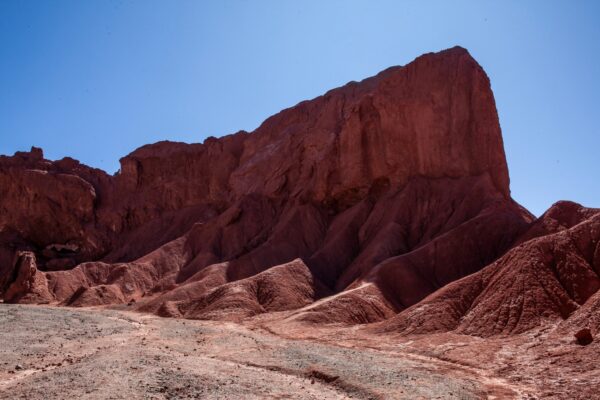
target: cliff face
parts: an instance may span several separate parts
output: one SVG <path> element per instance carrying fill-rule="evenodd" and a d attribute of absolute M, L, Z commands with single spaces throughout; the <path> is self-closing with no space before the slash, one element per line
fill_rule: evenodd
<path fill-rule="evenodd" d="M 405 67 L 394 67 L 359 83 L 351 83 L 313 100 L 301 103 L 270 118 L 245 141 L 240 163 L 229 181 L 237 197 L 253 191 L 271 195 L 304 195 L 314 201 L 333 200 L 344 197 L 351 190 L 363 196 L 378 178 L 388 180 L 393 187 L 404 186 L 411 177 L 420 176 L 431 178 L 475 176 L 488 173 L 494 185 L 505 197 L 509 197 L 509 181 L 496 109 L 488 78 L 482 69 L 464 49 L 456 48 L 437 54 L 430 54 L 420 57 Z"/>
<path fill-rule="evenodd" d="M 105 302 L 109 292 L 111 302 L 138 301 L 139 308 L 165 315 L 193 317 L 236 318 L 274 310 L 298 310 L 293 318 L 316 321 L 368 322 L 385 318 L 415 303 L 445 284 L 477 271 L 504 253 L 525 231 L 533 218 L 510 198 L 509 179 L 495 103 L 487 75 L 465 49 L 457 48 L 422 56 L 404 67 L 393 67 L 363 81 L 351 83 L 271 116 L 253 133 L 242 132 L 197 144 L 162 142 L 142 147 L 122 159 L 120 172 L 113 177 L 67 158 L 56 162 L 44 160 L 40 150 L 0 158 L 0 186 L 6 194 L 0 198 L 0 282 L 13 301 L 24 296 L 23 277 L 44 275 L 32 280 L 48 287 L 35 290 L 52 303 L 85 305 Z M 31 273 L 34 260 L 41 271 Z"/>

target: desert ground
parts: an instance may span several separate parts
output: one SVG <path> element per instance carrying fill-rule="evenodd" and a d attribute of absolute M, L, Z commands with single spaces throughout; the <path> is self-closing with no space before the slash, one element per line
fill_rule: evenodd
<path fill-rule="evenodd" d="M 51 399 L 180 399 L 191 398 L 214 399 L 442 399 L 528 398 L 527 394 L 516 389 L 514 385 L 489 375 L 482 370 L 406 351 L 360 346 L 350 341 L 328 338 L 317 340 L 283 338 L 259 328 L 224 322 L 167 319 L 123 310 L 90 308 L 78 309 L 0 304 L 0 399 Z"/>

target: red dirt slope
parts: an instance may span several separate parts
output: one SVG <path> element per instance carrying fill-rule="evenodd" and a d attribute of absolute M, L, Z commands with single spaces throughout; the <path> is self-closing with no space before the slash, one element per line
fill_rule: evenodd
<path fill-rule="evenodd" d="M 549 324 L 554 325 L 559 322 L 563 325 L 586 326 L 585 319 L 597 330 L 597 318 L 593 316 L 598 304 L 598 291 L 600 284 L 600 210 L 586 209 L 573 203 L 562 202 L 556 204 L 534 224 L 526 236 L 536 236 L 540 231 L 540 227 L 550 227 L 558 232 L 530 240 L 514 248 L 494 263 L 474 274 L 454 282 L 434 293 L 421 302 L 376 327 L 377 331 L 412 333 L 426 333 L 452 331 L 485 337 L 519 333 Z"/>

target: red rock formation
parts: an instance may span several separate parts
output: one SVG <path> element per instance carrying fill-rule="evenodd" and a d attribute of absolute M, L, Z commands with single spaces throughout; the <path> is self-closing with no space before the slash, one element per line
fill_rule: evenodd
<path fill-rule="evenodd" d="M 222 319 L 235 320 L 267 312 L 292 310 L 303 307 L 311 303 L 329 291 L 314 278 L 308 268 L 299 258 L 288 263 L 274 267 L 248 278 L 223 284 L 207 291 L 200 281 L 181 286 L 164 294 L 144 305 L 141 310 L 154 312 L 164 316 L 170 316 L 205 319 Z"/>
<path fill-rule="evenodd" d="M 298 309 L 293 318 L 301 321 L 359 323 L 386 319 L 450 282 L 477 271 L 503 254 L 527 229 L 533 217 L 510 198 L 509 179 L 495 104 L 487 75 L 465 49 L 457 48 L 422 56 L 404 67 L 393 67 L 363 81 L 351 83 L 270 117 L 253 133 L 242 132 L 197 144 L 162 142 L 142 147 L 121 160 L 121 171 L 113 177 L 69 159 L 47 162 L 39 150 L 0 159 L 0 186 L 10 194 L 0 199 L 0 262 L 21 248 L 35 251 L 41 270 L 73 269 L 41 272 L 40 290 L 48 291 L 53 303 L 79 305 L 135 301 L 138 308 L 166 315 L 200 318 L 239 318 L 271 311 Z M 2 267 L 9 293 L 19 292 L 22 271 L 4 263 Z M 330 293 L 336 296 L 308 304 Z"/>
<path fill-rule="evenodd" d="M 377 331 L 412 333 L 426 333 L 452 331 L 485 337 L 490 336 L 520 333 L 549 324 L 561 323 L 563 327 L 569 326 L 575 328 L 591 323 L 595 330 L 599 328 L 597 319 L 594 315 L 598 305 L 600 282 L 600 210 L 586 209 L 573 203 L 562 202 L 556 204 L 534 224 L 528 234 L 540 232 L 540 226 L 555 226 L 558 232 L 527 241 L 514 248 L 498 260 L 480 271 L 450 284 L 400 314 L 376 327 Z M 553 223 L 562 220 L 564 225 Z"/>
<path fill-rule="evenodd" d="M 10 287 L 5 294 L 5 300 L 9 302 L 14 302 L 40 304 L 50 303 L 54 298 L 48 289 L 48 285 L 45 274 L 38 270 L 36 264 L 35 255 L 30 252 L 18 252 L 15 258 L 15 278 Z"/>

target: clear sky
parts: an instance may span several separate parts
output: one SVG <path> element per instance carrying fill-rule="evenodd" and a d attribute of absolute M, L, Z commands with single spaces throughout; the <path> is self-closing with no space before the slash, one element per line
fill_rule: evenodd
<path fill-rule="evenodd" d="M 253 130 L 269 115 L 352 80 L 360 80 L 390 66 L 406 64 L 420 54 L 459 45 L 468 49 L 490 75 L 498 106 L 511 176 L 513 197 L 538 215 L 559 199 L 569 199 L 600 208 L 600 1 L 321 1 L 200 1 L 0 0 L 0 154 L 9 154 L 35 145 L 43 148 L 48 159 L 70 156 L 113 173 L 118 169 L 118 159 L 143 144 L 165 139 L 198 143 L 208 136 L 220 136 L 242 129 Z"/>

